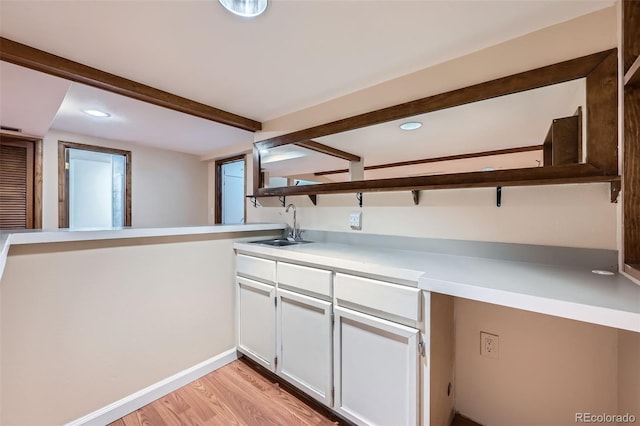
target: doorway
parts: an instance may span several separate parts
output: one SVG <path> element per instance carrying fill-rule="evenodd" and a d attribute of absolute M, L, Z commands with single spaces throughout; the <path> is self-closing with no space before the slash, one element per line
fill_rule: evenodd
<path fill-rule="evenodd" d="M 246 173 L 246 159 L 244 155 L 240 155 L 221 160 L 215 161 L 216 177 L 216 191 L 215 198 L 216 202 L 215 211 L 215 223 L 222 224 L 240 224 L 245 223 L 246 205 L 245 201 Z"/>
<path fill-rule="evenodd" d="M 101 229 L 131 226 L 131 152 L 107 148 L 59 141 L 59 227 L 77 229 L 97 228 Z"/>
<path fill-rule="evenodd" d="M 42 227 L 42 139 L 11 131 L 1 131 L 0 136 L 0 229 L 38 229 Z"/>

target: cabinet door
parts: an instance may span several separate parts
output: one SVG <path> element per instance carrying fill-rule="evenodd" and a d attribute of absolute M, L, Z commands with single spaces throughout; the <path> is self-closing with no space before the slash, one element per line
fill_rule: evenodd
<path fill-rule="evenodd" d="M 268 369 L 274 372 L 275 347 L 276 343 L 275 332 L 275 287 L 237 276 L 238 288 L 238 350 Z"/>
<path fill-rule="evenodd" d="M 332 405 L 332 360 L 331 341 L 332 337 L 331 308 L 331 303 L 278 288 L 277 293 L 277 330 L 278 342 L 277 346 L 278 354 L 277 373 L 304 392 L 328 406 Z"/>
<path fill-rule="evenodd" d="M 335 307 L 334 356 L 335 409 L 351 421 L 363 425 L 416 425 L 419 419 L 418 390 L 419 380 L 418 353 L 419 330 L 340 307 Z"/>

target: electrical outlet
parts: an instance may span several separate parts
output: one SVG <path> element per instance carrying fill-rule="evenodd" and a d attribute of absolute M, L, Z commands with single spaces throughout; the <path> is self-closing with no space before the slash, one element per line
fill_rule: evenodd
<path fill-rule="evenodd" d="M 351 228 L 352 229 L 357 230 L 361 230 L 362 228 L 362 212 L 360 211 L 354 211 L 350 213 L 349 218 L 349 224 Z"/>
<path fill-rule="evenodd" d="M 499 336 L 485 332 L 480 332 L 480 355 L 490 358 L 499 359 L 499 352 L 500 348 L 499 341 Z"/>

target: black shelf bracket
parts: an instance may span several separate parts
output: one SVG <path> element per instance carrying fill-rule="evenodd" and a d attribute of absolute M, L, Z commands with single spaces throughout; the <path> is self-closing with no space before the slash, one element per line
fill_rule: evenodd
<path fill-rule="evenodd" d="M 414 205 L 419 205 L 420 197 L 420 191 L 418 190 L 413 190 L 411 191 L 412 193 Z"/>
<path fill-rule="evenodd" d="M 284 207 L 286 206 L 286 196 L 279 196 L 279 200 L 283 208 Z"/>
<path fill-rule="evenodd" d="M 502 186 L 498 186 L 496 189 L 496 205 L 497 207 L 501 207 L 502 201 Z"/>
<path fill-rule="evenodd" d="M 356 198 L 359 204 L 359 207 L 362 208 L 363 198 L 363 194 L 362 192 L 358 192 L 357 194 L 356 192 Z"/>
<path fill-rule="evenodd" d="M 615 181 L 611 181 L 610 185 L 611 203 L 618 203 L 620 191 L 621 191 L 621 183 L 620 179 Z"/>
<path fill-rule="evenodd" d="M 309 199 L 310 199 L 314 206 L 318 205 L 317 204 L 317 195 L 315 194 L 308 194 Z"/>

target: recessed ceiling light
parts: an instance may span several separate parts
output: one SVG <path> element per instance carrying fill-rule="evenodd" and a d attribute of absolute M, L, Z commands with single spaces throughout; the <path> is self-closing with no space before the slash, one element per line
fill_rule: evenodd
<path fill-rule="evenodd" d="M 98 117 L 103 118 L 110 117 L 110 114 L 99 110 L 91 109 L 87 109 L 89 110 L 83 110 L 84 113 L 94 117 Z"/>
<path fill-rule="evenodd" d="M 401 129 L 407 131 L 419 129 L 421 126 L 422 128 L 422 123 L 420 122 L 405 122 L 399 126 L 400 128 Z"/>
<path fill-rule="evenodd" d="M 268 0 L 219 0 L 223 7 L 229 11 L 239 16 L 246 17 L 255 17 L 263 13 L 266 9 L 268 4 Z"/>
<path fill-rule="evenodd" d="M 485 167 L 480 171 L 487 172 L 493 171 L 496 169 L 492 167 Z"/>

